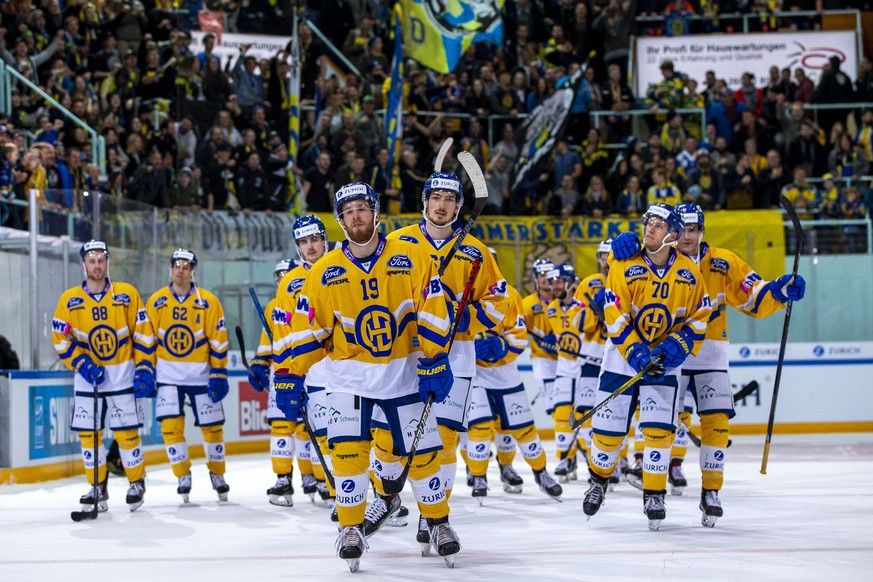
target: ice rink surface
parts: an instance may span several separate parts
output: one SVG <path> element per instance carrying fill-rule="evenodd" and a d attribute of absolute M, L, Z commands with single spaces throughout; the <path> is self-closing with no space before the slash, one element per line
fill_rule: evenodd
<path fill-rule="evenodd" d="M 681 497 L 667 495 L 667 518 L 658 532 L 649 532 L 642 510 L 642 493 L 624 482 L 607 495 L 604 507 L 587 523 L 581 508 L 586 476 L 564 486 L 563 503 L 555 503 L 540 492 L 519 453 L 514 464 L 526 481 L 521 495 L 504 494 L 493 460 L 488 474 L 491 491 L 480 508 L 463 481 L 463 464 L 459 462 L 459 483 L 451 499 L 451 521 L 461 539 L 462 549 L 451 571 L 438 556 L 422 557 L 414 537 L 418 514 L 408 487 L 402 496 L 411 513 L 407 528 L 384 528 L 372 538 L 356 575 L 335 554 L 336 526 L 329 521 L 329 510 L 299 492 L 299 475 L 295 472 L 295 507 L 283 508 L 269 505 L 264 491 L 275 482 L 266 454 L 229 457 L 228 463 L 229 503 L 218 503 L 202 459 L 194 460 L 191 504 L 182 504 L 168 464 L 149 468 L 145 504 L 133 514 L 125 506 L 126 479 L 110 478 L 110 510 L 95 521 L 72 522 L 69 515 L 87 488 L 82 477 L 43 484 L 0 486 L 0 580 L 144 580 L 166 582 L 174 580 L 423 580 L 652 580 L 873 580 L 873 434 L 774 436 L 767 476 L 759 474 L 764 437 L 735 437 L 729 452 L 726 485 L 720 496 L 726 513 L 713 530 L 701 526 L 698 507 L 700 482 L 696 449 L 691 445 L 684 467 L 690 484 Z M 553 443 L 547 442 L 552 470 Z"/>

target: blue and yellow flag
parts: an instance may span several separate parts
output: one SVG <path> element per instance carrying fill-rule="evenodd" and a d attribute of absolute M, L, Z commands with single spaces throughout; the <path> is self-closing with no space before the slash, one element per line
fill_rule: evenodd
<path fill-rule="evenodd" d="M 299 38 L 298 33 L 298 13 L 297 2 L 294 3 L 293 36 L 291 46 L 291 54 L 290 89 L 288 97 L 289 127 L 289 141 L 288 146 L 289 160 L 296 164 L 299 151 L 300 103 L 301 75 Z M 290 197 L 289 209 L 294 213 L 299 215 L 301 211 L 301 202 L 297 186 L 297 180 L 294 172 L 288 172 Z"/>
<path fill-rule="evenodd" d="M 395 6 L 394 16 L 395 20 L 395 40 L 392 72 L 387 97 L 386 122 L 389 156 L 387 172 L 390 177 L 392 166 L 396 162 L 397 144 L 402 139 L 403 72 L 403 41 L 401 32 L 402 10 L 399 4 Z"/>
<path fill-rule="evenodd" d="M 406 17 L 403 23 L 404 37 L 409 55 L 426 67 L 442 73 L 447 73 L 453 70 L 463 54 L 472 43 L 489 42 L 499 47 L 503 47 L 503 27 L 502 10 L 506 0 L 400 0 Z"/>

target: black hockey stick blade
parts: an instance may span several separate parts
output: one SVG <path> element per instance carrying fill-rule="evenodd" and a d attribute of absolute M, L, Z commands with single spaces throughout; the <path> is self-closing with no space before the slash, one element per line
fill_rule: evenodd
<path fill-rule="evenodd" d="M 98 516 L 98 510 L 95 505 L 93 509 L 85 511 L 71 511 L 71 519 L 75 522 L 79 522 L 87 520 L 96 520 Z"/>
<path fill-rule="evenodd" d="M 239 346 L 241 355 L 241 359 L 244 367 L 249 373 L 253 373 L 247 359 L 245 347 L 245 343 L 241 327 L 238 324 L 235 328 L 235 331 Z"/>
<path fill-rule="evenodd" d="M 743 386 L 738 392 L 734 394 L 733 399 L 734 402 L 737 402 L 749 396 L 753 393 L 759 388 L 759 384 L 755 379 L 749 383 Z"/>
<path fill-rule="evenodd" d="M 439 277 L 442 278 L 450 261 L 461 245 L 463 241 L 472 229 L 474 223 L 486 205 L 488 196 L 487 189 L 487 184 L 481 169 L 475 159 L 473 155 L 465 151 L 458 154 L 458 160 L 467 172 L 473 185 L 475 197 L 473 210 L 462 231 L 457 237 L 453 245 L 443 260 L 438 272 Z"/>

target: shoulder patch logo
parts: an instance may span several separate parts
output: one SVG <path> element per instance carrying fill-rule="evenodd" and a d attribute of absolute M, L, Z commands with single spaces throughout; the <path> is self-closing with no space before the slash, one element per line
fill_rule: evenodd
<path fill-rule="evenodd" d="M 306 278 L 298 277 L 300 278 L 295 278 L 290 281 L 287 287 L 287 292 L 292 293 L 298 291 L 303 287 Z"/>
<path fill-rule="evenodd" d="M 83 304 L 84 304 L 84 299 L 80 297 L 74 297 L 70 299 L 69 298 L 67 305 L 68 309 L 79 306 Z"/>
<path fill-rule="evenodd" d="M 193 303 L 195 307 L 199 307 L 203 309 L 208 309 L 209 305 L 208 300 L 204 299 L 199 299 L 195 298 Z"/>
<path fill-rule="evenodd" d="M 411 259 L 405 255 L 394 255 L 388 260 L 387 264 L 387 268 L 392 269 L 400 269 L 411 270 L 413 266 Z"/>
<path fill-rule="evenodd" d="M 696 284 L 696 279 L 690 270 L 686 269 L 679 269 L 676 274 L 678 278 L 686 281 L 691 284 Z"/>
<path fill-rule="evenodd" d="M 473 259 L 478 259 L 482 260 L 483 256 L 480 250 L 474 246 L 470 245 L 465 245 L 461 244 L 458 250 L 462 253 L 468 256 Z"/>
<path fill-rule="evenodd" d="M 730 267 L 729 262 L 724 259 L 716 257 L 717 258 L 712 258 L 710 262 L 713 269 L 723 271 L 728 271 Z"/>
<path fill-rule="evenodd" d="M 341 277 L 347 273 L 347 269 L 341 266 L 337 266 L 329 266 L 324 272 L 321 278 L 321 282 L 323 286 L 327 284 L 330 281 Z"/>
<path fill-rule="evenodd" d="M 120 294 L 113 295 L 113 300 L 114 302 L 125 303 L 130 303 L 131 301 L 130 296 L 126 293 L 118 293 Z"/>
<path fill-rule="evenodd" d="M 162 306 L 167 303 L 168 299 L 166 296 L 161 296 L 163 297 L 159 297 L 155 302 L 153 307 L 158 308 Z"/>
<path fill-rule="evenodd" d="M 633 265 L 625 270 L 625 278 L 629 279 L 630 278 L 638 277 L 646 275 L 646 267 L 639 265 Z"/>
<path fill-rule="evenodd" d="M 414 244 L 419 244 L 419 240 L 412 236 L 408 235 L 401 235 L 397 237 L 400 240 Z"/>
<path fill-rule="evenodd" d="M 532 306 L 532 312 L 535 313 L 539 313 L 543 311 L 543 307 L 542 304 L 537 303 Z"/>

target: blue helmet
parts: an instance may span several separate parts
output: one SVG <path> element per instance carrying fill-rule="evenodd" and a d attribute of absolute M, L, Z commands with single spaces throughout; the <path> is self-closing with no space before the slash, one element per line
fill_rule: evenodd
<path fill-rule="evenodd" d="M 110 252 L 105 242 L 92 239 L 84 244 L 80 251 L 80 257 L 84 262 L 85 255 L 90 252 L 103 252 L 107 260 L 110 258 Z"/>
<path fill-rule="evenodd" d="M 599 256 L 602 252 L 607 254 L 611 252 L 612 242 L 613 244 L 613 238 L 609 238 L 599 243 L 598 248 L 596 252 L 596 256 Z"/>
<path fill-rule="evenodd" d="M 180 248 L 174 251 L 169 262 L 171 267 L 178 261 L 181 260 L 188 261 L 192 269 L 196 268 L 198 262 L 195 253 L 189 250 Z"/>
<path fill-rule="evenodd" d="M 547 273 L 555 268 L 554 263 L 549 259 L 543 258 L 534 260 L 532 268 L 532 278 L 536 281 L 538 275 L 543 273 Z"/>
<path fill-rule="evenodd" d="M 549 271 L 547 275 L 550 280 L 554 280 L 559 278 L 563 280 L 568 284 L 575 282 L 576 278 L 576 271 L 574 266 L 565 263 L 557 266 L 550 271 Z"/>
<path fill-rule="evenodd" d="M 327 236 L 326 227 L 319 217 L 312 215 L 306 215 L 296 219 L 293 225 L 293 239 L 296 244 L 298 240 L 316 234 L 320 235 L 326 242 Z"/>
<path fill-rule="evenodd" d="M 681 236 L 684 230 L 684 224 L 680 215 L 672 205 L 661 203 L 657 203 L 650 206 L 646 212 L 642 217 L 642 222 L 645 226 L 650 218 L 655 217 L 660 219 L 667 223 L 670 232 Z"/>
<path fill-rule="evenodd" d="M 294 259 L 287 258 L 281 260 L 276 264 L 274 268 L 273 275 L 274 282 L 278 283 L 284 275 L 295 267 L 298 261 Z"/>
<path fill-rule="evenodd" d="M 463 205 L 463 189 L 460 181 L 457 175 L 449 172 L 435 172 L 426 180 L 422 193 L 422 202 L 425 206 L 430 192 L 436 190 L 442 190 L 455 193 L 459 207 Z"/>
<path fill-rule="evenodd" d="M 380 204 L 378 194 L 369 185 L 364 182 L 354 182 L 343 186 L 336 192 L 334 202 L 334 215 L 336 220 L 340 221 L 342 210 L 341 210 L 344 203 L 355 200 L 365 200 L 369 205 L 371 210 L 376 213 L 380 212 Z"/>
<path fill-rule="evenodd" d="M 692 203 L 684 203 L 676 205 L 675 209 L 682 219 L 684 225 L 688 226 L 694 224 L 698 225 L 699 229 L 703 232 L 704 228 L 704 215 L 702 209 L 698 204 Z"/>

